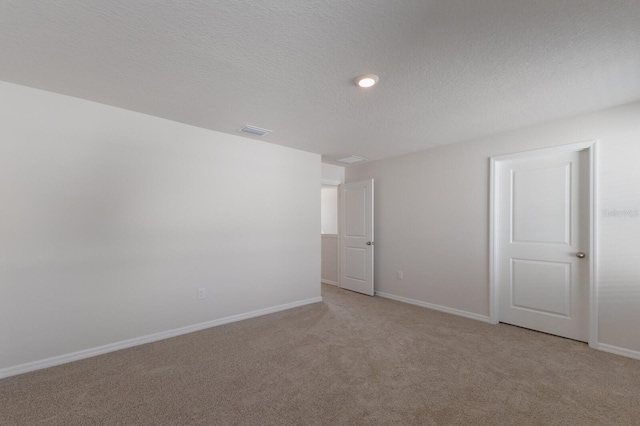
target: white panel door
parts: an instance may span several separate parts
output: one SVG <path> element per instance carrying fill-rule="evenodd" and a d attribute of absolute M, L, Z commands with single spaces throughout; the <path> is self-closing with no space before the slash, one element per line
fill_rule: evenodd
<path fill-rule="evenodd" d="M 341 186 L 341 224 L 340 228 L 341 262 L 340 287 L 373 296 L 374 292 L 373 269 L 374 242 L 373 225 L 373 179 L 363 181 L 348 183 Z"/>
<path fill-rule="evenodd" d="M 587 151 L 576 151 L 531 158 L 521 158 L 499 162 L 497 168 L 498 177 L 497 194 L 499 203 L 498 268 L 499 290 L 499 321 L 581 341 L 588 341 L 589 283 L 589 270 L 586 251 L 589 246 L 589 161 Z"/>

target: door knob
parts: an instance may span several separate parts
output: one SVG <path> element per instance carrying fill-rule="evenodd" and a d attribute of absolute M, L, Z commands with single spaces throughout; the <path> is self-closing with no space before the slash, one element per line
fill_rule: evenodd
<path fill-rule="evenodd" d="M 577 258 L 582 259 L 586 257 L 586 254 L 583 252 L 577 252 L 576 255 Z"/>
<path fill-rule="evenodd" d="M 373 242 L 372 241 L 368 241 L 367 243 L 366 241 L 366 245 L 371 246 L 373 245 Z"/>

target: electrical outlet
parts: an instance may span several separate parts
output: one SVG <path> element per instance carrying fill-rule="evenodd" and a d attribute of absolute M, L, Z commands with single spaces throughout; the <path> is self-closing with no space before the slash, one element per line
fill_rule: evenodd
<path fill-rule="evenodd" d="M 397 271 L 397 280 L 403 280 L 403 271 Z"/>
<path fill-rule="evenodd" d="M 198 291 L 198 299 L 200 300 L 205 298 L 205 288 L 199 288 Z"/>

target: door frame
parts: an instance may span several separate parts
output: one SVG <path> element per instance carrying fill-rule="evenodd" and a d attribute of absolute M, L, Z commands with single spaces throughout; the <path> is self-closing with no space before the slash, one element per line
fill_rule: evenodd
<path fill-rule="evenodd" d="M 520 158 L 532 158 L 568 152 L 588 151 L 589 181 L 589 248 L 588 264 L 589 278 L 589 315 L 588 324 L 589 336 L 588 343 L 590 347 L 596 348 L 598 340 L 598 302 L 597 263 L 597 246 L 596 242 L 597 234 L 597 179 L 597 140 L 581 142 L 490 157 L 490 190 L 489 211 L 490 215 L 489 234 L 489 244 L 490 260 L 489 271 L 490 293 L 490 322 L 496 325 L 499 321 L 499 261 L 499 249 L 498 238 L 500 230 L 499 198 L 497 193 L 499 185 L 499 175 L 497 171 L 499 163 Z"/>

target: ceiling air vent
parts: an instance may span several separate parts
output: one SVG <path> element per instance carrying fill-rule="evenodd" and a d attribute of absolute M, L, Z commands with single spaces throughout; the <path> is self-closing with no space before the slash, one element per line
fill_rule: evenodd
<path fill-rule="evenodd" d="M 366 158 L 353 155 L 351 155 L 351 156 L 338 159 L 336 161 L 348 164 L 352 164 L 363 161 L 366 161 Z"/>
<path fill-rule="evenodd" d="M 250 125 L 246 125 L 240 129 L 240 132 L 248 133 L 254 135 L 259 136 L 263 136 L 272 132 L 272 130 L 270 130 Z"/>

